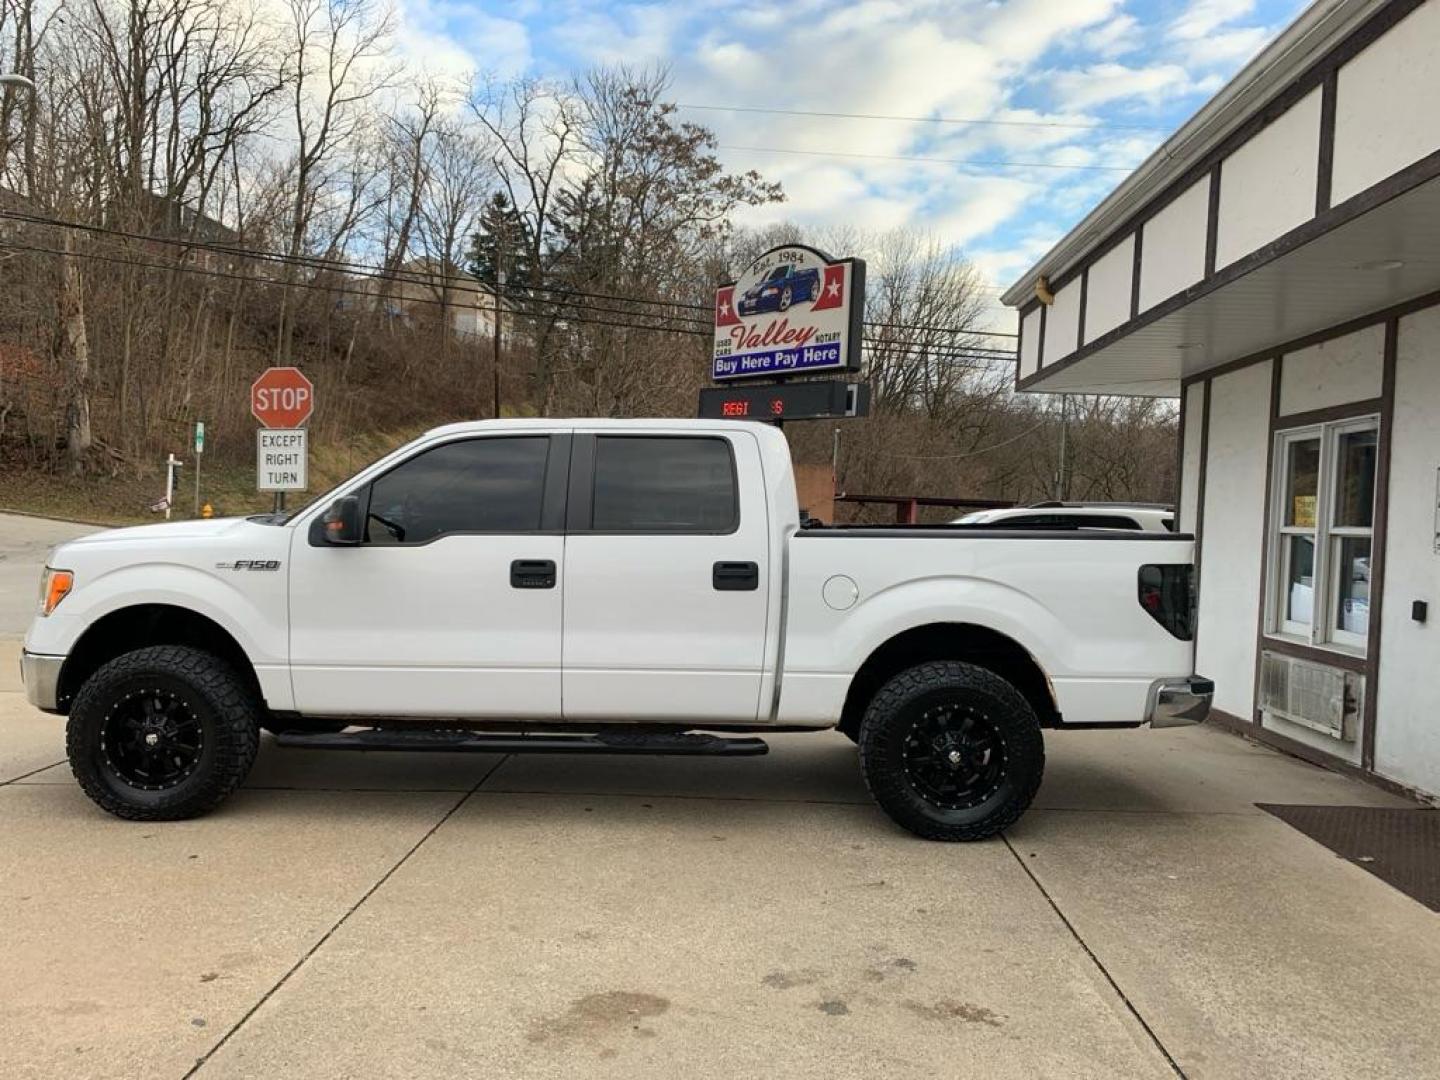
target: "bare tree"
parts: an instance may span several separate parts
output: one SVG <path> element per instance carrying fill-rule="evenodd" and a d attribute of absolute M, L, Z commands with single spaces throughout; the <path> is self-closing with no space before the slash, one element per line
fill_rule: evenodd
<path fill-rule="evenodd" d="M 294 260 L 306 252 L 309 230 L 323 202 L 329 197 L 335 162 L 343 150 L 351 148 L 372 118 L 365 106 L 393 80 L 396 71 L 383 60 L 394 25 L 390 11 L 379 9 L 373 0 L 288 0 L 287 49 L 282 68 L 290 95 L 290 110 L 296 142 L 290 177 L 291 203 L 284 252 L 287 256 L 274 354 L 279 360 L 289 356 L 294 324 L 290 308 L 295 278 Z"/>

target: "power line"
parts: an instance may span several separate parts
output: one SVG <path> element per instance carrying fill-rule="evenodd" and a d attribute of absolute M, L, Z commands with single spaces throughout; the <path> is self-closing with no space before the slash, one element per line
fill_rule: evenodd
<path fill-rule="evenodd" d="M 332 295 L 355 296 L 374 301 L 382 299 L 378 294 L 360 289 L 348 289 L 337 285 L 301 282 L 280 282 L 235 272 L 138 260 L 92 251 L 66 251 L 55 248 L 21 244 L 8 240 L 0 240 L 0 246 L 11 250 L 95 260 L 112 264 L 242 281 L 273 288 L 320 292 Z M 676 333 L 709 338 L 713 335 L 708 331 L 660 325 L 616 322 L 574 317 L 556 320 L 579 325 L 602 325 L 662 333 Z M 400 297 L 406 304 L 422 304 L 439 307 L 457 307 L 439 299 L 420 297 Z M 546 316 L 512 310 L 506 313 L 513 317 L 542 318 Z"/>
<path fill-rule="evenodd" d="M 1101 122 L 1090 123 L 1080 122 L 1025 120 L 1006 120 L 986 118 L 962 118 L 858 113 L 703 104 L 677 104 L 677 108 L 695 110 L 814 117 L 873 120 L 960 125 L 1054 128 L 1092 131 L 1106 130 L 1162 131 L 1167 129 L 1157 125 L 1136 125 Z"/>
<path fill-rule="evenodd" d="M 105 226 L 73 222 L 10 210 L 0 210 L 0 218 L 49 227 L 68 228 L 94 235 L 111 236 L 191 250 L 198 250 L 286 266 L 334 271 L 372 280 L 392 280 L 428 288 L 436 287 L 435 275 L 401 268 L 390 270 L 356 261 L 309 256 L 290 256 L 276 252 L 257 251 L 236 245 L 160 236 Z M 676 314 L 662 316 L 639 312 L 631 312 L 575 301 L 544 300 L 530 295 L 533 290 L 559 295 L 615 301 L 643 306 L 713 313 L 713 305 L 673 301 L 664 301 L 554 286 L 530 286 L 518 283 L 494 284 L 469 277 L 478 288 L 518 298 L 515 302 L 532 302 L 558 305 L 565 303 L 578 308 L 638 318 L 671 318 L 709 326 L 709 321 Z M 1014 339 L 1018 335 L 1002 332 L 871 322 L 866 325 Z M 154 265 L 153 269 L 176 269 L 166 265 Z M 244 280 L 255 280 L 247 275 L 235 275 Z M 289 287 L 303 287 L 297 282 L 289 282 Z"/>
<path fill-rule="evenodd" d="M 436 287 L 436 274 L 397 267 L 392 270 L 356 261 L 304 255 L 295 256 L 203 240 L 167 237 L 4 210 L 0 210 L 0 218 L 164 245 L 190 250 L 199 250 L 281 265 L 344 273 L 354 276 Z M 597 299 L 606 299 L 651 306 L 712 312 L 711 305 L 652 300 L 615 294 L 583 291 L 556 286 L 507 283 L 500 285 L 456 274 L 447 276 L 454 280 L 474 281 L 476 291 L 503 292 L 529 295 L 532 290 Z"/>
<path fill-rule="evenodd" d="M 1047 422 L 1042 420 L 1014 436 L 988 446 L 954 454 L 930 455 L 921 455 L 892 452 L 881 450 L 869 450 L 866 452 L 877 456 L 918 460 L 957 460 L 982 455 L 1012 444 L 1028 436 L 1043 426 Z"/>
<path fill-rule="evenodd" d="M 70 251 L 0 239 L 0 247 L 16 251 L 79 258 L 125 266 L 240 281 L 281 289 L 288 288 L 346 296 L 355 296 L 374 301 L 382 298 L 373 292 L 330 284 L 298 282 L 283 283 L 225 270 L 153 262 L 93 251 Z M 960 360 L 987 363 L 1013 361 L 1014 353 L 975 346 L 952 349 L 927 349 L 914 343 L 870 343 L 871 351 L 931 358 L 937 360 Z M 518 318 L 549 319 L 568 325 L 600 326 L 656 333 L 675 334 L 709 339 L 713 337 L 712 329 L 695 329 L 696 322 L 690 321 L 685 325 L 660 325 L 510 310 L 507 314 Z M 435 307 L 456 307 L 439 299 L 420 297 L 403 297 L 406 304 L 423 304 Z M 633 317 L 658 319 L 662 317 L 600 309 L 604 313 L 629 314 Z"/>
<path fill-rule="evenodd" d="M 736 151 L 856 159 L 942 164 L 964 167 L 1029 168 L 1060 170 L 1103 171 L 1132 173 L 1134 167 L 1028 162 L 954 159 L 915 156 L 870 154 L 834 151 L 818 151 L 788 148 L 741 146 L 717 144 L 718 149 Z"/>
<path fill-rule="evenodd" d="M 874 320 L 866 320 L 864 325 L 879 328 L 890 328 L 960 334 L 1018 339 L 1018 333 L 978 330 L 965 328 L 947 327 L 920 324 L 904 323 L 896 323 Z"/>

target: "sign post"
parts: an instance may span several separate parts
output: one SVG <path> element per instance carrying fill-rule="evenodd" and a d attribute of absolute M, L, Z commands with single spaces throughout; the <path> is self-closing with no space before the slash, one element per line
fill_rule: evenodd
<path fill-rule="evenodd" d="M 284 492 L 305 489 L 307 480 L 308 440 L 305 425 L 313 412 L 315 400 L 313 383 L 298 368 L 286 366 L 267 369 L 251 386 L 251 412 L 263 426 L 257 434 L 257 489 L 275 492 L 275 511 L 284 510 Z"/>
<path fill-rule="evenodd" d="M 194 516 L 200 516 L 200 491 L 201 459 L 204 451 L 205 435 L 205 426 L 203 421 L 196 421 L 194 432 L 195 473 L 194 496 Z"/>
<path fill-rule="evenodd" d="M 176 474 L 184 463 L 171 452 L 167 455 L 166 466 L 167 470 L 166 481 L 166 492 L 163 501 L 163 508 L 166 519 L 170 521 L 174 497 Z"/>

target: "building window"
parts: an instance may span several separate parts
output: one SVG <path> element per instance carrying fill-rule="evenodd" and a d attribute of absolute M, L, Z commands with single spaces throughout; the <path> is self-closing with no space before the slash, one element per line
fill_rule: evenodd
<path fill-rule="evenodd" d="M 1274 460 L 1277 473 L 1271 485 L 1278 503 L 1273 508 L 1269 579 L 1273 584 L 1269 600 L 1268 631 L 1273 635 L 1297 639 L 1305 643 L 1363 653 L 1367 644 L 1378 442 L 1378 418 L 1372 416 L 1310 426 L 1278 433 Z"/>

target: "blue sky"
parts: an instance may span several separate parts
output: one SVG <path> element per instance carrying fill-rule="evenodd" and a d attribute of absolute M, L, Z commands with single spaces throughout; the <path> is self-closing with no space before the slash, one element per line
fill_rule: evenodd
<path fill-rule="evenodd" d="M 788 219 L 808 225 L 915 226 L 965 250 L 994 286 L 1006 286 L 1300 12 L 1305 3 L 1289 0 L 781 0 L 770 3 L 715 3 L 710 0 L 401 0 L 402 45 L 411 56 L 438 70 L 562 76 L 598 63 L 666 64 L 673 74 L 673 100 L 685 105 L 765 108 L 1006 122 L 987 124 L 829 118 L 690 108 L 683 115 L 716 131 L 722 160 L 733 169 L 755 168 L 785 186 L 789 201 L 745 218 L 752 224 Z M 942 164 L 893 158 L 942 158 Z"/>

